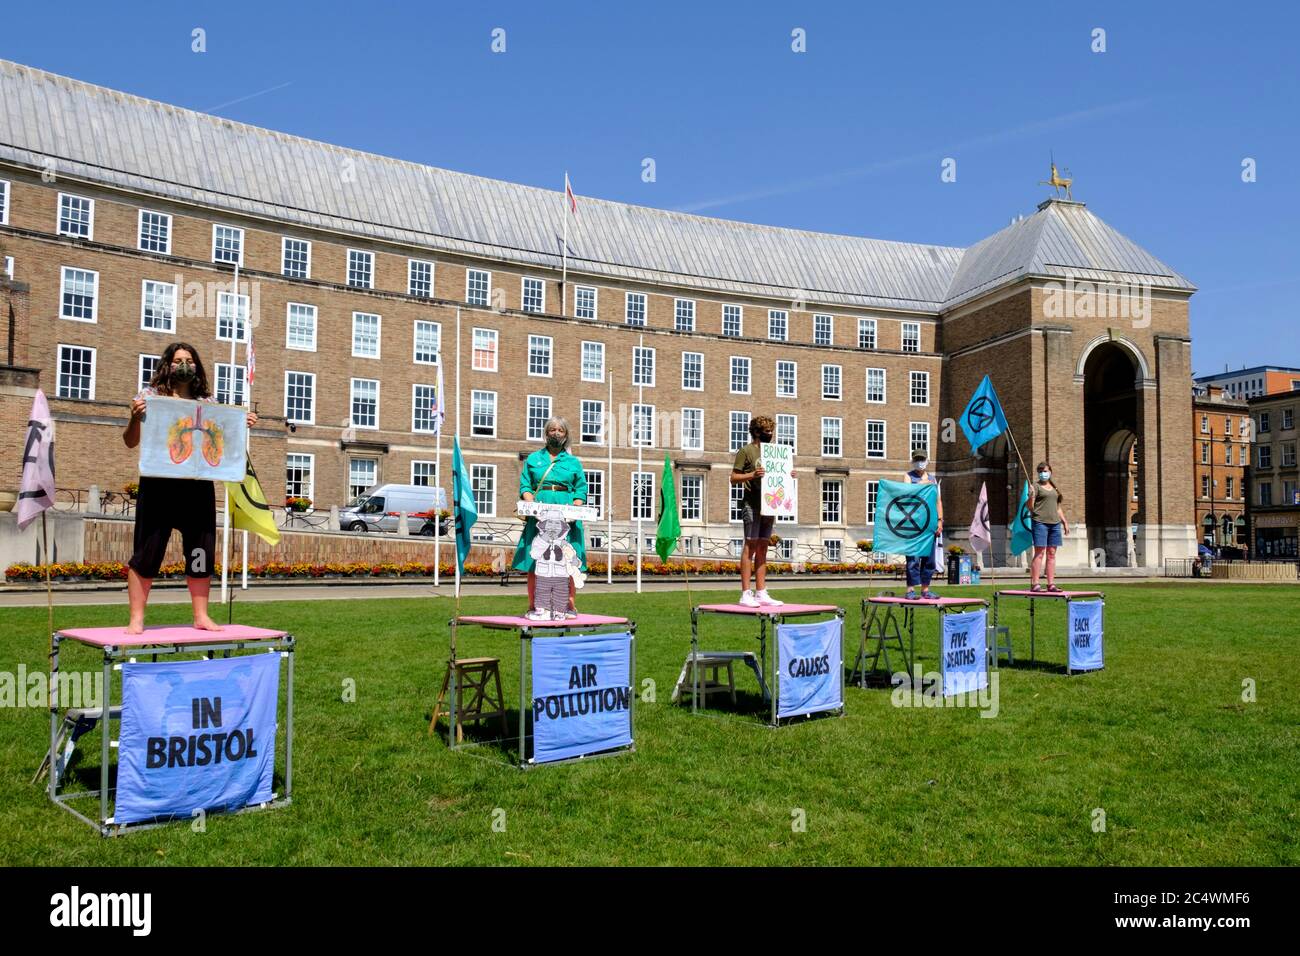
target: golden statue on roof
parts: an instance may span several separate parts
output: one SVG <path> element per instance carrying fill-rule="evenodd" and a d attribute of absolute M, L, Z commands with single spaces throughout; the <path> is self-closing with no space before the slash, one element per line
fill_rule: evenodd
<path fill-rule="evenodd" d="M 1053 157 L 1051 161 L 1051 178 L 1047 181 L 1039 181 L 1039 185 L 1050 185 L 1055 189 L 1057 198 L 1059 198 L 1061 189 L 1065 189 L 1065 198 L 1072 201 L 1071 188 L 1073 182 L 1072 178 L 1066 178 L 1059 175 Z M 1070 171 L 1066 169 L 1067 175 Z"/>

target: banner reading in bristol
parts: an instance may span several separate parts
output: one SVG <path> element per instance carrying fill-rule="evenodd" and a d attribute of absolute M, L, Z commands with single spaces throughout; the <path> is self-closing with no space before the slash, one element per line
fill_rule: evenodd
<path fill-rule="evenodd" d="M 938 488 L 934 483 L 913 484 L 883 480 L 879 481 L 875 518 L 873 550 L 880 552 L 913 556 L 921 556 L 933 553 L 936 545 Z"/>
<path fill-rule="evenodd" d="M 1070 601 L 1068 607 L 1069 670 L 1074 671 L 1098 670 L 1104 667 L 1103 652 L 1103 603 L 1099 601 Z"/>
<path fill-rule="evenodd" d="M 632 741 L 630 687 L 630 633 L 535 638 L 533 642 L 532 679 L 534 760 L 539 763 L 569 758 L 629 745 Z"/>
<path fill-rule="evenodd" d="M 242 407 L 195 400 L 148 395 L 141 430 L 139 469 L 140 475 L 242 482 L 246 475 L 247 410 Z"/>
<path fill-rule="evenodd" d="M 123 682 L 118 784 L 114 817 L 117 823 L 132 823 L 159 817 L 190 816 L 196 810 L 235 810 L 272 799 L 280 655 L 274 652 L 222 659 L 159 663 L 125 663 L 122 668 Z"/>
<path fill-rule="evenodd" d="M 780 624 L 777 628 L 779 653 L 778 718 L 789 717 L 843 708 L 842 678 L 843 674 L 841 654 L 842 620 L 837 617 L 823 622 L 799 624 Z"/>
<path fill-rule="evenodd" d="M 988 685 L 987 662 L 987 609 L 981 608 L 976 611 L 942 614 L 941 649 L 941 663 L 944 698 L 984 690 Z"/>

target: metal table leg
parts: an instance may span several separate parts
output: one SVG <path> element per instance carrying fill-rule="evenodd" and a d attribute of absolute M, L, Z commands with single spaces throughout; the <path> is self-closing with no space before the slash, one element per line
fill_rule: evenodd
<path fill-rule="evenodd" d="M 285 749 L 285 800 L 291 800 L 292 784 L 292 750 L 293 734 L 294 666 L 296 641 L 290 635 L 290 641 L 287 652 L 286 744 Z"/>
<path fill-rule="evenodd" d="M 1035 621 L 1036 600 L 1030 597 L 1031 646 L 1031 664 L 1036 661 L 1035 630 L 1036 626 Z"/>
<path fill-rule="evenodd" d="M 104 692 L 100 725 L 102 738 L 100 799 L 101 811 L 100 818 L 101 826 L 105 826 L 109 818 L 108 809 L 108 791 L 111 728 L 110 719 L 110 705 L 112 694 L 112 647 L 104 649 L 103 660 L 103 672 Z M 50 771 L 53 775 L 53 766 Z"/>
<path fill-rule="evenodd" d="M 779 669 L 776 663 L 779 641 L 776 637 L 776 626 L 784 620 L 782 616 L 773 616 L 773 636 L 771 658 L 768 668 L 767 682 L 769 687 L 771 702 L 771 726 L 778 726 L 778 719 L 777 714 L 779 690 Z M 763 623 L 762 629 L 765 635 L 766 614 L 759 617 Z"/>
<path fill-rule="evenodd" d="M 526 663 L 526 655 L 528 642 L 532 640 L 532 631 L 529 627 L 520 630 L 519 716 L 518 727 L 519 766 L 524 769 L 527 765 L 526 748 L 526 682 L 527 678 Z"/>
<path fill-rule="evenodd" d="M 700 690 L 699 659 L 698 618 L 699 613 L 697 608 L 691 607 L 691 658 L 692 680 L 693 687 L 692 692 L 692 714 L 698 714 Z"/>
<path fill-rule="evenodd" d="M 458 741 L 457 737 L 458 717 L 457 709 L 458 693 L 457 679 L 458 673 L 456 665 L 458 621 L 453 618 L 449 625 L 450 637 L 448 666 L 450 674 L 448 683 L 450 696 L 449 701 L 449 716 L 450 720 L 448 738 L 449 749 L 456 749 Z"/>

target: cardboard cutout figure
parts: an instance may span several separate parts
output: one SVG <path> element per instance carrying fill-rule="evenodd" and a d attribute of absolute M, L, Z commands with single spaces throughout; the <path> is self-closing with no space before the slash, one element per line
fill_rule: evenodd
<path fill-rule="evenodd" d="M 558 511 L 547 511 L 538 518 L 537 533 L 530 548 L 530 555 L 535 563 L 536 584 L 534 600 L 535 606 L 528 616 L 536 620 L 565 620 L 569 597 L 569 580 L 573 580 L 575 589 L 584 587 L 586 575 L 581 571 L 581 561 L 575 549 L 568 540 L 569 524 Z"/>

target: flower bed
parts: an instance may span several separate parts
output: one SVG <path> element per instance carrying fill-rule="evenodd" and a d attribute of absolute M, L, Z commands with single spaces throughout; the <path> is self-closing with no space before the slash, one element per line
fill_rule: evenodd
<path fill-rule="evenodd" d="M 249 577 L 262 579 L 301 579 L 433 577 L 434 564 L 410 561 L 401 563 L 331 562 L 324 564 L 273 562 L 249 566 Z M 58 563 L 50 566 L 50 580 L 123 581 L 127 576 L 127 566 L 119 562 L 91 563 Z M 683 575 L 689 565 L 690 572 L 697 575 L 717 574 L 736 575 L 740 571 L 736 561 L 666 562 L 643 561 L 643 574 L 658 576 Z M 801 566 L 804 574 L 900 574 L 904 568 L 899 564 L 869 563 L 808 563 Z M 11 583 L 38 583 L 45 580 L 46 567 L 21 562 L 5 569 L 5 579 Z M 500 574 L 488 563 L 466 562 L 464 572 L 467 577 L 491 577 Z M 162 566 L 158 578 L 179 579 L 184 577 L 184 566 L 178 562 Z M 636 565 L 631 559 L 614 563 L 613 572 L 616 576 L 636 575 Z M 767 568 L 768 574 L 785 575 L 795 573 L 791 563 L 770 563 Z M 589 574 L 600 576 L 606 573 L 605 562 L 593 561 L 589 563 Z M 452 576 L 455 570 L 450 562 L 443 562 L 440 567 L 441 576 Z M 231 568 L 231 574 L 240 574 L 242 567 Z M 213 574 L 219 577 L 221 570 L 218 564 Z"/>

